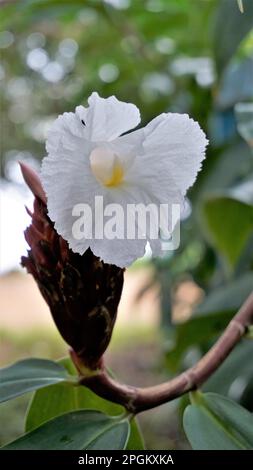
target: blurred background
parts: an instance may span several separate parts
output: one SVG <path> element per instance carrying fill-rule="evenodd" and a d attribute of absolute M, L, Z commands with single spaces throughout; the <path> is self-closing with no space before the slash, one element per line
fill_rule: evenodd
<path fill-rule="evenodd" d="M 145 258 L 136 262 L 127 272 L 118 321 L 107 357 L 107 362 L 119 378 L 135 385 L 152 385 L 178 373 L 198 360 L 217 338 L 253 287 L 253 157 L 253 0 L 243 0 L 244 13 L 239 12 L 237 0 L 57 0 L 0 1 L 0 85 L 1 107 L 0 254 L 0 366 L 30 356 L 58 359 L 67 354 L 67 348 L 55 328 L 48 310 L 32 278 L 19 267 L 20 256 L 27 251 L 22 232 L 29 222 L 24 206 L 32 207 L 32 197 L 22 180 L 17 160 L 25 161 L 37 170 L 44 155 L 47 129 L 58 114 L 86 103 L 87 98 L 94 89 L 104 97 L 114 94 L 121 100 L 135 103 L 141 111 L 143 125 L 160 113 L 169 111 L 190 114 L 204 129 L 210 141 L 207 158 L 196 183 L 188 194 L 188 211 L 181 227 L 181 244 L 178 250 L 159 259 Z M 253 370 L 250 358 L 253 353 L 253 344 L 245 339 L 206 384 L 205 389 L 227 395 L 253 411 Z M 148 449 L 186 449 L 188 445 L 181 426 L 181 413 L 188 399 L 182 398 L 139 417 Z M 29 397 L 25 396 L 1 406 L 0 445 L 21 434 Z"/>

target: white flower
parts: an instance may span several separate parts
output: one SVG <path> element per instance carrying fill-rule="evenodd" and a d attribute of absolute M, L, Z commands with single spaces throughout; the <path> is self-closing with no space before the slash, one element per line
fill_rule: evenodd
<path fill-rule="evenodd" d="M 144 254 L 148 239 L 99 239 L 95 237 L 78 240 L 73 235 L 73 209 L 76 205 L 85 203 L 94 208 L 95 196 L 103 196 L 104 204 L 118 203 L 125 210 L 128 204 L 177 204 L 183 206 L 184 198 L 187 190 L 194 182 L 204 157 L 207 140 L 199 125 L 185 114 L 165 113 L 155 118 L 145 127 L 128 134 L 122 135 L 140 123 L 140 113 L 135 105 L 119 101 L 113 96 L 103 100 L 97 93 L 92 93 L 88 100 L 89 107 L 78 106 L 74 113 L 65 113 L 57 118 L 49 132 L 46 146 L 48 155 L 43 161 L 41 178 L 48 200 L 48 213 L 58 233 L 67 240 L 72 251 L 82 254 L 90 247 L 93 253 L 105 262 L 125 267 Z M 153 255 L 161 255 L 161 242 L 157 235 L 157 239 L 149 239 Z M 170 220 L 170 230 L 174 229 Z"/>

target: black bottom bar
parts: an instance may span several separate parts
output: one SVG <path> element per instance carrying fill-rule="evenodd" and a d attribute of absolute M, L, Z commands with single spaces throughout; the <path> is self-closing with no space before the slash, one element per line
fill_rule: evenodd
<path fill-rule="evenodd" d="M 86 467 L 97 467 L 110 469 L 121 466 L 124 468 L 131 467 L 138 465 L 141 467 L 145 465 L 154 466 L 170 466 L 174 467 L 183 465 L 187 468 L 192 465 L 201 467 L 203 469 L 203 464 L 207 468 L 213 468 L 216 464 L 227 465 L 232 468 L 246 466 L 252 458 L 252 451 L 28 451 L 3 451 L 0 452 L 0 468 L 6 468 L 2 465 L 16 465 L 20 466 L 23 464 L 27 467 L 44 467 L 49 464 L 64 467 L 77 467 L 81 468 Z"/>

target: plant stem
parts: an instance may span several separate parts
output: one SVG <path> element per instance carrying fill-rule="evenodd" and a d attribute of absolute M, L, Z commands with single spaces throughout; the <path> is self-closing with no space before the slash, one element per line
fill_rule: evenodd
<path fill-rule="evenodd" d="M 145 388 L 138 388 L 119 383 L 110 377 L 104 367 L 98 373 L 88 377 L 80 377 L 80 384 L 84 385 L 101 397 L 122 405 L 130 412 L 135 414 L 155 407 L 179 397 L 188 392 L 196 389 L 206 381 L 224 361 L 242 337 L 247 331 L 248 327 L 253 323 L 253 292 L 245 302 L 235 316 L 230 322 L 222 335 L 209 351 L 202 357 L 198 363 L 176 377 L 162 384 Z"/>

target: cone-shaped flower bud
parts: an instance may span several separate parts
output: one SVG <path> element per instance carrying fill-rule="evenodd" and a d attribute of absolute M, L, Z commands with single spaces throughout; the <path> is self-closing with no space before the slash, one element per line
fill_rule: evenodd
<path fill-rule="evenodd" d="M 25 237 L 30 247 L 27 256 L 22 257 L 21 263 L 35 279 L 43 296 L 47 303 L 57 327 L 65 341 L 72 347 L 79 362 L 85 366 L 92 369 L 98 367 L 100 360 L 110 341 L 123 286 L 123 269 L 103 262 L 88 249 L 82 256 L 77 253 L 73 253 L 64 239 L 57 234 L 52 223 L 47 214 L 46 198 L 38 176 L 27 166 L 21 163 L 21 169 L 25 180 L 35 196 L 33 214 L 28 210 L 31 217 L 31 225 L 25 230 Z"/>

